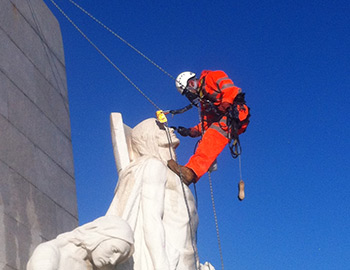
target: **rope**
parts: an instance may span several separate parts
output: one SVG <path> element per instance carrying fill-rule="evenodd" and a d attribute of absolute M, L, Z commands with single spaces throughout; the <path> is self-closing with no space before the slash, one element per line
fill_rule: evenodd
<path fill-rule="evenodd" d="M 169 73 L 163 68 L 157 64 L 139 50 L 132 45 L 115 32 L 110 28 L 104 24 L 90 13 L 83 8 L 72 0 L 67 0 L 75 6 L 92 19 L 104 28 L 111 33 L 121 41 L 132 49 L 169 77 L 176 82 L 180 83 L 182 82 L 176 81 L 176 78 Z M 158 110 L 160 109 L 150 98 L 146 96 L 144 92 L 143 92 L 111 61 L 81 30 L 58 5 L 54 0 L 49 0 L 62 14 L 76 29 L 102 56 L 126 79 Z"/>
<path fill-rule="evenodd" d="M 49 0 L 73 26 L 108 62 L 141 94 L 158 110 L 161 110 L 134 82 L 114 64 L 112 60 L 99 49 L 87 36 L 69 17 L 57 4 L 54 0 Z M 172 79 L 176 80 L 172 75 L 167 72 L 153 61 L 129 43 L 100 21 L 76 3 L 72 0 L 68 0 L 70 2 L 91 18 L 119 39 L 124 43 L 131 48 Z M 188 213 L 189 219 L 190 231 L 192 247 L 194 251 L 195 264 L 196 270 L 197 270 L 197 262 L 200 267 L 198 256 L 198 251 L 194 242 L 194 235 L 192 225 L 192 221 L 189 207 L 187 198 L 185 192 L 184 185 L 180 169 L 180 179 L 186 207 Z M 209 179 L 211 190 L 211 194 L 213 206 L 217 235 L 220 255 L 222 267 L 222 270 L 224 269 L 222 252 L 217 219 L 214 200 L 211 181 L 211 177 L 209 172 Z M 169 128 L 166 123 L 166 129 L 167 137 L 169 144 L 170 155 L 172 159 L 172 150 L 171 152 L 172 142 L 171 137 L 169 132 Z M 175 160 L 177 160 L 176 155 L 174 147 L 173 149 L 175 156 Z"/>
<path fill-rule="evenodd" d="M 74 1 L 72 0 L 68 0 L 70 3 L 74 5 L 84 13 L 100 25 L 112 34 L 129 47 L 144 58 L 161 71 L 173 80 L 176 81 L 176 78 L 169 73 L 163 68 L 157 64 L 139 50 L 132 45 L 115 32 L 114 31 L 99 20 L 90 13 L 87 11 Z M 181 82 L 177 81 L 178 83 L 182 85 Z M 53 0 L 49 0 L 51 1 Z"/>
<path fill-rule="evenodd" d="M 157 110 L 161 110 L 142 90 L 124 73 L 114 64 L 112 60 L 105 55 L 87 36 L 69 17 L 56 3 L 54 0 L 49 0 L 73 26 L 95 49 L 123 76 L 130 84 L 152 104 Z"/>
<path fill-rule="evenodd" d="M 239 166 L 240 180 L 244 179 L 242 177 L 242 168 L 241 159 L 241 155 L 239 155 Z"/>
<path fill-rule="evenodd" d="M 209 184 L 210 188 L 211 199 L 212 203 L 214 219 L 215 223 L 216 232 L 218 245 L 220 258 L 221 264 L 221 269 L 224 270 L 224 264 L 220 236 L 218 224 L 218 221 L 216 211 L 214 196 L 213 187 L 212 185 L 211 172 L 208 171 Z M 201 110 L 200 106 L 198 106 L 199 120 L 201 124 L 202 122 L 202 132 L 201 137 L 203 137 L 204 133 L 204 122 L 201 116 Z"/>
<path fill-rule="evenodd" d="M 224 264 L 222 250 L 220 237 L 218 223 L 216 211 L 214 197 L 212 183 L 211 177 L 211 173 L 209 172 L 208 171 L 209 183 L 210 187 L 210 191 L 212 203 L 213 210 L 215 223 L 217 238 L 219 251 L 220 255 L 221 265 L 221 269 L 224 270 Z"/>
<path fill-rule="evenodd" d="M 69 17 L 57 4 L 54 0 L 49 0 L 73 26 L 101 55 L 118 71 L 120 72 L 122 76 L 126 79 L 158 110 L 162 110 L 157 105 L 128 78 L 112 61 L 112 60 L 105 55 L 87 36 Z M 85 13 L 121 40 L 140 54 L 157 67 L 162 71 L 173 79 L 176 79 L 173 77 L 163 69 L 152 61 L 147 57 L 123 39 L 109 28 L 103 24 L 89 13 L 83 9 L 73 1 L 68 0 L 75 5 Z M 185 193 L 184 184 L 181 175 L 180 176 L 185 203 L 189 218 L 190 230 L 192 246 L 193 247 L 196 265 L 197 270 L 197 262 L 199 262 L 198 256 L 198 252 L 195 245 L 194 240 L 194 235 L 192 226 L 192 221 L 189 207 L 187 198 Z M 169 127 L 165 123 L 167 137 L 169 144 L 170 155 L 173 159 L 171 150 L 172 144 L 171 137 L 169 131 Z M 175 149 L 173 149 L 175 156 L 176 161 L 176 154 Z"/>
<path fill-rule="evenodd" d="M 185 203 L 185 204 L 189 219 L 190 231 L 191 243 L 194 253 L 195 266 L 195 270 L 199 270 L 200 270 L 201 267 L 200 267 L 198 251 L 195 244 L 194 239 L 193 225 L 190 211 L 188 202 L 185 191 L 182 173 L 181 174 L 181 170 L 179 170 L 180 172 L 180 178 L 181 186 Z M 169 129 L 167 123 L 164 123 L 166 130 L 167 137 L 169 144 L 169 148 L 171 159 L 173 159 L 177 161 L 176 151 L 175 150 L 172 146 L 172 141 Z M 173 150 L 175 157 L 173 158 L 172 154 L 172 150 Z M 197 263 L 199 265 L 199 269 L 198 269 Z"/>
<path fill-rule="evenodd" d="M 92 19 L 99 24 L 104 28 L 111 33 L 120 40 L 136 52 L 143 57 L 157 68 L 163 72 L 165 74 L 171 78 L 171 79 L 176 80 L 174 77 L 165 70 L 136 48 L 133 46 L 119 35 L 116 33 L 111 29 L 83 8 L 75 2 L 72 0 L 67 0 L 70 2 L 78 8 L 84 13 Z"/>

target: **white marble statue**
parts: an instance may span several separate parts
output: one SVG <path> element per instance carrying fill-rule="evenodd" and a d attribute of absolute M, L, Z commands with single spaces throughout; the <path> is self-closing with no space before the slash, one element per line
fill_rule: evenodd
<path fill-rule="evenodd" d="M 133 157 L 128 165 L 122 168 L 118 167 L 119 178 L 114 197 L 106 215 L 116 215 L 127 221 L 134 231 L 135 251 L 132 257 L 124 263 L 117 266 L 117 269 L 138 270 L 193 270 L 198 268 L 195 254 L 196 244 L 195 236 L 198 224 L 198 217 L 194 198 L 190 190 L 186 185 L 182 185 L 178 176 L 167 167 L 167 161 L 175 156 L 170 146 L 166 131 L 166 127 L 155 119 L 151 118 L 139 123 L 131 132 L 131 143 L 132 149 L 129 149 L 129 155 Z M 178 147 L 179 141 L 172 129 L 168 129 L 173 147 Z M 185 196 L 188 203 L 189 211 L 187 209 L 185 202 Z M 189 220 L 189 213 L 191 218 L 191 226 Z M 119 160 L 116 165 L 122 164 Z"/>
<path fill-rule="evenodd" d="M 27 270 L 103 270 L 110 270 L 115 269 L 115 265 L 122 263 L 132 255 L 133 251 L 133 233 L 128 223 L 116 216 L 104 216 L 77 228 L 70 232 L 60 234 L 56 239 L 40 244 L 34 251 L 27 265 Z"/>

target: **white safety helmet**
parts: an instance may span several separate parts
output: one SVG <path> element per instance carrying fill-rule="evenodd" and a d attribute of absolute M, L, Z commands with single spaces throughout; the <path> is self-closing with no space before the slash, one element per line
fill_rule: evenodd
<path fill-rule="evenodd" d="M 195 78 L 196 74 L 192 72 L 188 71 L 187 71 L 179 74 L 176 79 L 175 83 L 177 90 L 181 93 L 179 94 L 184 94 L 184 91 L 187 85 L 189 79 Z"/>

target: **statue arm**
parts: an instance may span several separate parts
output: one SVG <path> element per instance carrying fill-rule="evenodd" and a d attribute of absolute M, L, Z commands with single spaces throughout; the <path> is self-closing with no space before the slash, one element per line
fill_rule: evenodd
<path fill-rule="evenodd" d="M 163 224 L 164 204 L 165 189 L 167 178 L 167 167 L 162 162 L 157 159 L 151 159 L 147 165 L 145 170 L 142 189 L 141 204 L 143 216 L 143 229 L 145 242 L 150 254 L 153 264 L 153 269 L 169 269 L 169 264 L 166 252 L 166 244 L 165 233 Z"/>

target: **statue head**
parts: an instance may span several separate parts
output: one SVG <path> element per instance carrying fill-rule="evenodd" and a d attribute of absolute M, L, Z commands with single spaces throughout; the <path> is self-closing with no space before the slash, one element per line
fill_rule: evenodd
<path fill-rule="evenodd" d="M 160 157 L 159 153 L 161 149 L 168 149 L 171 145 L 174 149 L 179 145 L 180 141 L 176 136 L 173 129 L 166 126 L 158 121 L 154 118 L 150 118 L 143 121 L 133 128 L 131 137 L 132 143 L 134 150 L 141 156 L 147 155 L 151 155 L 156 157 Z"/>
<path fill-rule="evenodd" d="M 133 232 L 127 222 L 116 216 L 103 216 L 91 222 L 81 226 L 70 232 L 59 235 L 56 239 L 64 239 L 69 242 L 73 243 L 73 244 L 86 250 L 93 264 L 98 268 L 107 265 L 114 265 L 123 262 L 131 256 L 133 252 Z"/>

